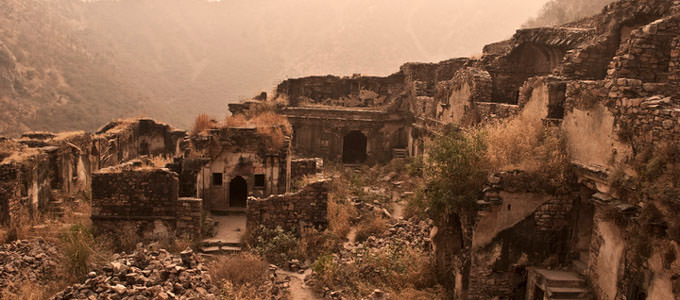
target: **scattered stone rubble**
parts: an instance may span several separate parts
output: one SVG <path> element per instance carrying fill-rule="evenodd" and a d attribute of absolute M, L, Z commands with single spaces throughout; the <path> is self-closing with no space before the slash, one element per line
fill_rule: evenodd
<path fill-rule="evenodd" d="M 177 255 L 171 254 L 165 250 L 153 250 L 138 248 L 135 252 L 128 254 L 115 254 L 112 262 L 101 270 L 96 272 L 89 272 L 86 282 L 68 287 L 51 299 L 53 300 L 70 299 L 217 299 L 218 288 L 213 282 L 204 265 L 192 250 L 186 250 Z"/>
<path fill-rule="evenodd" d="M 430 233 L 434 226 L 432 220 L 417 221 L 416 219 L 411 219 L 407 220 L 401 219 L 395 222 L 386 230 L 381 234 L 377 236 L 370 236 L 366 241 L 355 246 L 342 249 L 339 253 L 333 256 L 338 265 L 346 265 L 352 263 L 358 258 L 369 252 L 376 252 L 387 247 L 397 247 L 403 249 L 416 249 L 431 253 L 432 249 L 432 242 L 430 237 Z M 325 299 L 343 299 L 341 291 L 334 291 L 326 287 L 321 287 Z M 383 291 L 376 289 L 369 297 L 369 299 L 386 299 L 388 298 Z M 313 285 L 316 280 L 313 274 L 305 279 L 308 285 Z"/>
<path fill-rule="evenodd" d="M 45 241 L 40 238 L 35 240 L 20 240 L 0 245 L 0 286 L 5 287 L 9 286 L 13 283 L 19 283 L 23 281 L 39 282 L 51 279 L 55 274 L 57 263 L 57 252 L 56 248 L 50 245 Z"/>

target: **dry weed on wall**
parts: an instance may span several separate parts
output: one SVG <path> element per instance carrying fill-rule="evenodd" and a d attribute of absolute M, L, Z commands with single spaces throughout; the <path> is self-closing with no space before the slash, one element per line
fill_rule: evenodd
<path fill-rule="evenodd" d="M 192 129 L 191 132 L 192 135 L 196 135 L 200 134 L 206 130 L 212 128 L 214 123 L 214 122 L 210 117 L 209 115 L 202 113 L 204 114 L 199 114 L 196 118 Z"/>
<path fill-rule="evenodd" d="M 565 180 L 569 159 L 564 138 L 559 128 L 548 127 L 544 126 L 542 120 L 518 116 L 508 120 L 495 122 L 481 129 L 486 137 L 487 147 L 486 157 L 494 171 L 504 171 L 517 169 L 529 172 L 547 174 L 557 183 Z"/>

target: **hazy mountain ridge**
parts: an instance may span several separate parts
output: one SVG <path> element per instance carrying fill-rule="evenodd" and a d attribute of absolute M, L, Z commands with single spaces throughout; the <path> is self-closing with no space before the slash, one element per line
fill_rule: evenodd
<path fill-rule="evenodd" d="M 360 73 L 370 75 L 386 75 L 397 71 L 400 65 L 408 61 L 435 62 L 453 57 L 479 54 L 484 44 L 510 37 L 516 28 L 537 12 L 546 0 L 535 0 L 512 3 L 502 0 L 492 0 L 482 9 L 476 1 L 469 0 L 453 3 L 447 0 L 424 1 L 390 0 L 363 1 L 357 0 L 323 2 L 308 0 L 273 1 L 269 0 L 209 2 L 201 0 L 131 0 L 86 2 L 74 0 L 8 0 L 0 4 L 0 40 L 10 50 L 0 52 L 0 86 L 18 86 L 0 97 L 0 134 L 16 134 L 30 129 L 47 130 L 92 129 L 116 117 L 144 115 L 160 119 L 182 128 L 188 127 L 197 113 L 207 112 L 215 116 L 223 115 L 227 104 L 272 88 L 285 78 L 313 75 Z M 14 67 L 3 58 L 14 56 L 17 62 Z M 522 13 L 508 14 L 513 9 Z"/>
<path fill-rule="evenodd" d="M 142 102 L 136 92 L 122 88 L 113 71 L 113 62 L 87 46 L 86 42 L 79 38 L 78 29 L 83 26 L 82 15 L 78 2 L 60 1 L 6 0 L 0 7 L 0 41 L 5 46 L 0 48 L 4 58 L 1 63 L 3 88 L 0 103 L 0 133 L 9 134 L 17 134 L 26 130 L 54 130 L 91 129 L 105 120 L 134 113 L 135 109 L 133 104 Z"/>

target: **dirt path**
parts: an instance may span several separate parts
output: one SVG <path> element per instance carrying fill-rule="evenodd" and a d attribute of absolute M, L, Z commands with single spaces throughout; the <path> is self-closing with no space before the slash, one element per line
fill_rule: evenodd
<path fill-rule="evenodd" d="M 304 277 L 311 273 L 311 269 L 307 269 L 304 274 L 301 274 L 279 270 L 278 269 L 277 274 L 284 276 L 289 276 L 291 280 L 290 281 L 290 288 L 289 286 L 290 298 L 292 300 L 322 300 L 314 292 L 311 287 L 307 286 L 304 282 Z"/>

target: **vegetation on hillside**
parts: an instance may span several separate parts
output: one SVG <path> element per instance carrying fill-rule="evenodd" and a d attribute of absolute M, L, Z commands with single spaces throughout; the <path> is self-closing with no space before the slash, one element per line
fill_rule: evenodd
<path fill-rule="evenodd" d="M 579 19 L 589 17 L 598 13 L 607 5 L 615 1 L 616 0 L 549 0 L 544 6 L 537 17 L 531 19 L 524 24 L 523 27 L 539 27 L 560 25 L 579 20 Z"/>

